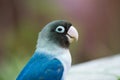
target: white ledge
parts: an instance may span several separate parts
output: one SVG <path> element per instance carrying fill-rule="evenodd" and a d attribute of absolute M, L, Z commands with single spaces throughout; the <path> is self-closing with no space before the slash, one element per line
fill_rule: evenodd
<path fill-rule="evenodd" d="M 72 66 L 72 67 L 67 77 L 67 80 L 116 80 L 120 79 L 120 54 L 113 56 L 104 58 L 91 61 L 87 62 Z"/>

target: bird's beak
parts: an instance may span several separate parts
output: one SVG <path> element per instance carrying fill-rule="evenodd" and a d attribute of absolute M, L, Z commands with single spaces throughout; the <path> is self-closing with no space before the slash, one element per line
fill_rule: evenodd
<path fill-rule="evenodd" d="M 77 42 L 78 38 L 78 32 L 75 28 L 74 26 L 71 26 L 68 31 L 66 36 L 67 36 L 70 43 L 73 42 L 74 38 Z"/>

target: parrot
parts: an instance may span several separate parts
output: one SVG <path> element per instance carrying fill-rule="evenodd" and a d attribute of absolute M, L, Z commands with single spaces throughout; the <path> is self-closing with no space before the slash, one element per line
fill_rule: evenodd
<path fill-rule="evenodd" d="M 16 80 L 65 80 L 66 76 L 68 72 L 71 67 L 72 59 L 71 60 L 71 55 L 69 49 L 70 44 L 74 41 L 78 41 L 78 32 L 76 28 L 72 25 L 72 23 L 66 20 L 54 20 L 45 25 L 41 31 L 39 32 L 38 37 L 36 48 L 33 55 L 32 56 L 25 66 L 20 72 L 17 77 Z"/>

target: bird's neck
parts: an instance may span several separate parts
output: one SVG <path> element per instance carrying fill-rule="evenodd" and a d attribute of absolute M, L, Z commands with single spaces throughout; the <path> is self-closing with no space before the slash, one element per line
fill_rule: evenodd
<path fill-rule="evenodd" d="M 36 47 L 36 51 L 38 52 L 42 52 L 40 51 L 45 52 L 49 54 L 49 53 L 52 54 L 50 53 L 57 55 L 55 54 L 60 54 L 65 52 L 70 50 L 67 48 L 63 48 L 60 46 L 46 39 L 38 39 Z"/>

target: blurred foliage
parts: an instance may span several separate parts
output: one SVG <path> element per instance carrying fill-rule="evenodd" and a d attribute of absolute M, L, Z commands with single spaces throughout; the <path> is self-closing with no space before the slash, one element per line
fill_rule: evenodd
<path fill-rule="evenodd" d="M 68 0 L 70 1 L 64 0 L 51 1 L 49 0 L 0 0 L 0 38 L 0 80 L 15 80 L 15 79 L 22 68 L 33 54 L 35 49 L 37 38 L 39 32 L 44 25 L 53 20 L 60 19 L 65 19 L 71 21 L 78 30 L 80 35 L 78 43 L 72 44 L 70 48 L 71 53 L 73 60 L 73 64 L 94 59 L 99 57 L 111 55 L 120 51 L 119 40 L 119 20 L 119 16 L 117 4 L 119 1 L 117 2 L 116 0 L 114 1 L 113 2 L 101 0 L 100 4 L 99 3 L 100 0 L 90 0 L 91 2 L 83 0 L 79 0 L 77 3 L 77 0 Z M 103 12 L 105 11 L 106 12 L 105 16 L 101 16 L 102 9 L 106 9 L 110 10 L 108 8 L 113 9 L 109 11 L 103 10 Z M 115 9 L 111 6 L 111 4 L 115 5 Z M 110 5 L 104 6 L 103 5 L 109 4 L 108 2 L 110 2 L 110 4 Z M 105 22 L 103 23 L 101 25 L 101 22 Z M 113 22 L 115 24 L 110 24 Z M 82 4 L 86 4 L 87 5 L 82 5 Z M 111 16 L 109 17 L 105 18 L 107 17 L 106 16 Z M 104 24 L 108 24 L 109 25 L 104 25 Z M 106 31 L 109 30 L 109 32 Z M 98 15 L 95 14 L 100 14 Z"/>

